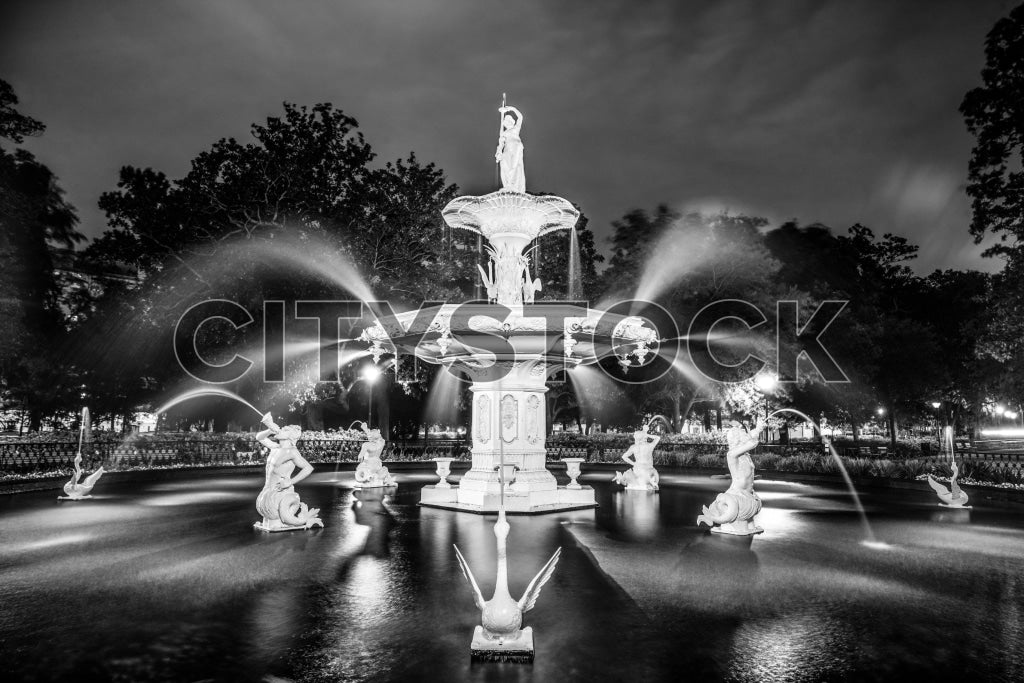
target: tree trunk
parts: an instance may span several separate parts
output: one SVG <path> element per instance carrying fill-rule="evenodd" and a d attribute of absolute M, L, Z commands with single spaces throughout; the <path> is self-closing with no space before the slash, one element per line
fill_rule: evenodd
<path fill-rule="evenodd" d="M 895 449 L 897 440 L 896 433 L 896 425 L 895 410 L 890 409 L 888 413 L 888 423 L 890 434 L 890 444 L 893 449 Z"/>
<path fill-rule="evenodd" d="M 388 399 L 388 386 L 384 385 L 382 393 L 384 393 L 383 400 L 374 401 L 375 406 L 379 415 L 377 419 L 377 423 L 382 435 L 387 439 L 391 439 L 390 428 L 390 402 Z"/>
<path fill-rule="evenodd" d="M 722 431 L 722 411 L 720 406 L 717 406 L 715 410 L 716 420 L 716 426 L 717 430 Z"/>
<path fill-rule="evenodd" d="M 675 399 L 672 403 L 673 412 L 672 421 L 672 427 L 673 433 L 679 434 L 682 428 L 681 423 L 681 403 L 682 397 L 680 393 L 676 393 Z"/>

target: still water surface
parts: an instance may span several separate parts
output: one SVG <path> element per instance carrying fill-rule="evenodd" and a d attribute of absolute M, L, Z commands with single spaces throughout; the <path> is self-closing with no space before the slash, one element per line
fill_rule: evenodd
<path fill-rule="evenodd" d="M 158 482 L 100 484 L 92 501 L 58 504 L 53 491 L 0 497 L 0 642 L 5 680 L 72 681 L 499 681 L 703 680 L 778 681 L 955 679 L 1024 681 L 1024 511 L 977 505 L 972 511 L 939 508 L 930 490 L 875 493 L 862 496 L 880 546 L 867 547 L 855 508 L 842 488 L 758 481 L 765 508 L 758 520 L 767 532 L 751 540 L 705 534 L 694 526 L 697 514 L 728 482 L 668 471 L 657 494 L 617 491 L 603 474 L 580 478 L 597 489 L 598 510 L 510 519 L 510 586 L 517 597 L 556 547 L 563 547 L 561 563 L 524 623 L 534 627 L 537 650 L 534 664 L 473 663 L 469 657 L 470 637 L 480 618 L 451 546 L 458 543 L 488 598 L 494 581 L 493 518 L 416 506 L 419 488 L 437 477 L 399 474 L 400 488 L 385 495 L 351 490 L 351 473 L 317 474 L 299 487 L 304 501 L 321 508 L 324 530 L 264 535 L 252 529 L 261 473 L 199 478 L 185 474 Z"/>

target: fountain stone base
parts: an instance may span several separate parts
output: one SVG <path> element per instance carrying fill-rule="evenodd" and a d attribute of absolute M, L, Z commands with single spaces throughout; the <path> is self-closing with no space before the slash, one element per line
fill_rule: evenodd
<path fill-rule="evenodd" d="M 258 530 L 265 532 L 282 532 L 308 530 L 312 528 L 313 525 L 308 526 L 304 525 L 288 525 L 283 523 L 279 520 L 262 520 L 254 523 L 253 527 Z"/>
<path fill-rule="evenodd" d="M 497 513 L 501 494 L 500 463 L 506 464 L 505 510 L 511 514 L 533 514 L 597 507 L 593 489 L 587 486 L 574 489 L 558 485 L 554 475 L 546 468 L 546 408 L 544 396 L 547 368 L 543 359 L 535 357 L 516 361 L 500 361 L 491 366 L 477 370 L 472 388 L 472 467 L 462 477 L 458 485 L 447 489 L 434 485 L 422 488 L 420 505 L 480 513 Z"/>
<path fill-rule="evenodd" d="M 510 491 L 505 494 L 505 509 L 508 514 L 538 514 L 579 509 L 588 509 L 597 507 L 593 489 L 589 486 L 583 486 L 578 489 L 573 489 L 566 487 L 557 487 L 553 494 L 549 492 L 534 494 Z M 461 487 L 455 486 L 445 490 L 434 486 L 426 486 L 421 491 L 420 506 L 441 508 L 483 514 L 497 513 L 499 505 L 499 494 L 495 492 L 480 494 L 460 495 Z"/>
<path fill-rule="evenodd" d="M 389 483 L 379 480 L 361 483 L 356 483 L 352 488 L 356 490 L 379 489 L 395 488 L 398 484 L 393 481 Z"/>
<path fill-rule="evenodd" d="M 482 626 L 478 625 L 474 631 L 471 647 L 471 657 L 493 661 L 532 661 L 535 653 L 533 631 L 532 627 L 526 627 L 521 629 L 515 638 L 504 637 L 499 639 L 492 639 L 487 637 Z"/>
<path fill-rule="evenodd" d="M 733 522 L 717 525 L 711 528 L 711 533 L 744 536 L 756 535 L 764 532 L 763 528 L 754 524 L 752 520 L 738 520 Z"/>

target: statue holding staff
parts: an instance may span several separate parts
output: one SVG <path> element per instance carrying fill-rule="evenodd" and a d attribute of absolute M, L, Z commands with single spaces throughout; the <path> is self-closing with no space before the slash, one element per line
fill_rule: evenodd
<path fill-rule="evenodd" d="M 495 160 L 499 164 L 502 189 L 525 193 L 525 173 L 523 159 L 523 144 L 520 137 L 523 120 L 523 115 L 517 108 L 510 106 L 505 106 L 503 97 L 503 106 L 499 108 L 502 119 L 498 145 L 495 154 Z"/>

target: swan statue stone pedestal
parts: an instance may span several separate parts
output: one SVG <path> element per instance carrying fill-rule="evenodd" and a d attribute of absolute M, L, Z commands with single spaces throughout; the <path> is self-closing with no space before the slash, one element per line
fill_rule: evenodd
<path fill-rule="evenodd" d="M 472 587 L 476 606 L 481 610 L 482 623 L 475 628 L 471 648 L 471 657 L 495 661 L 532 661 L 534 654 L 534 641 L 532 627 L 521 628 L 523 614 L 533 608 L 542 588 L 551 576 L 560 557 L 560 547 L 551 557 L 529 584 L 523 596 L 517 601 L 511 597 L 508 586 L 506 542 L 510 527 L 505 517 L 505 511 L 501 510 L 494 528 L 497 544 L 497 571 L 494 594 L 490 600 L 485 601 L 470 567 L 456 545 L 455 550 L 461 569 Z"/>
<path fill-rule="evenodd" d="M 940 500 L 939 506 L 955 508 L 970 509 L 971 507 L 968 503 L 968 496 L 959 486 L 957 482 L 958 473 L 959 473 L 958 467 L 954 459 L 951 465 L 952 475 L 949 488 L 936 480 L 929 474 L 928 477 L 928 482 L 931 487 L 936 493 Z"/>

